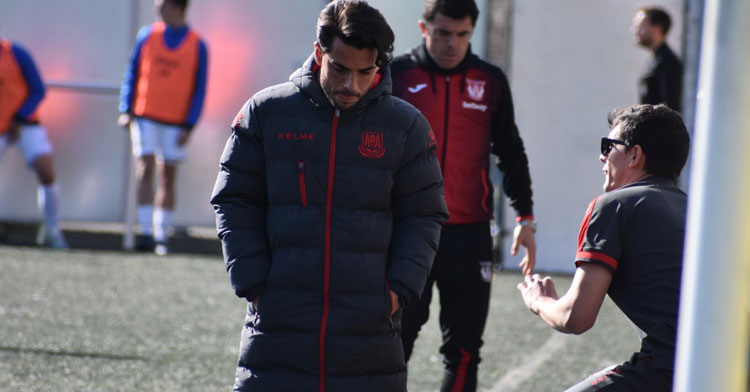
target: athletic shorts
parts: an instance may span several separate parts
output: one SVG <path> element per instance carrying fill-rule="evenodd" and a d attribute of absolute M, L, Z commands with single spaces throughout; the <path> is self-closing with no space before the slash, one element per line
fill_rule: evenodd
<path fill-rule="evenodd" d="M 570 388 L 565 392 L 593 392 L 597 391 L 606 392 L 671 392 L 672 385 L 673 370 L 653 367 L 651 357 L 636 353 L 624 364 L 606 368 L 590 376 L 585 380 Z"/>
<path fill-rule="evenodd" d="M 130 123 L 132 151 L 135 157 L 140 157 L 150 155 L 156 155 L 157 159 L 169 163 L 178 163 L 183 161 L 185 157 L 185 146 L 180 146 L 176 143 L 183 128 L 179 126 L 160 123 L 143 118 L 137 117 Z"/>
<path fill-rule="evenodd" d="M 23 125 L 20 130 L 18 139 L 14 142 L 22 153 L 27 164 L 31 166 L 39 157 L 52 154 L 53 148 L 47 136 L 45 128 L 38 124 Z M 5 133 L 0 136 L 0 156 L 2 156 L 9 144 L 8 135 L 9 134 Z"/>

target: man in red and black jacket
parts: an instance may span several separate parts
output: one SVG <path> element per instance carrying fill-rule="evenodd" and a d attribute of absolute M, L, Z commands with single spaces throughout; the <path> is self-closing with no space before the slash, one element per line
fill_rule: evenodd
<path fill-rule="evenodd" d="M 433 283 L 437 282 L 441 303 L 440 325 L 444 336 L 441 350 L 446 366 L 442 391 L 475 391 L 479 348 L 488 310 L 490 293 L 492 246 L 489 223 L 493 216 L 492 187 L 488 174 L 491 153 L 497 156 L 499 168 L 503 174 L 503 187 L 518 215 L 511 253 L 515 255 L 520 244 L 526 248 L 526 256 L 520 265 L 524 274 L 531 274 L 535 263 L 535 225 L 533 216 L 531 182 L 524 146 L 515 123 L 510 89 L 505 73 L 471 53 L 469 43 L 479 12 L 473 0 L 427 0 L 419 25 L 424 41 L 409 53 L 394 59 L 392 64 L 393 94 L 415 105 L 427 118 L 435 134 L 437 145 L 437 154 L 445 182 L 445 196 L 451 219 L 444 225 L 438 250 L 429 279 L 419 302 L 405 309 L 402 336 L 407 361 L 420 328 L 427 321 Z"/>

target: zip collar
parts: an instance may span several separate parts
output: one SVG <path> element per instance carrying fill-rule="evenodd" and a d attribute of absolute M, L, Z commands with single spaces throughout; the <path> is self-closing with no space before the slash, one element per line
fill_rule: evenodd
<path fill-rule="evenodd" d="M 325 94 L 319 82 L 319 70 L 320 68 L 314 60 L 314 55 L 311 54 L 301 67 L 294 72 L 289 79 L 296 86 L 307 96 L 314 105 L 324 110 L 331 111 L 335 109 L 333 105 Z M 376 76 L 375 82 L 364 96 L 352 107 L 348 109 L 340 111 L 341 118 L 359 115 L 365 111 L 371 103 L 383 96 L 391 94 L 392 86 L 390 67 L 386 66 L 378 70 L 379 77 Z"/>

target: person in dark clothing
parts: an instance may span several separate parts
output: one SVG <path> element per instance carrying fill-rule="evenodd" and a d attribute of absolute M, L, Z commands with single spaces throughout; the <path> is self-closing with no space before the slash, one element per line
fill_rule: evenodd
<path fill-rule="evenodd" d="M 337 1 L 329 3 L 319 15 L 313 53 L 291 77 L 289 82 L 264 89 L 248 100 L 236 117 L 223 156 L 212 199 L 229 276 L 236 294 L 250 302 L 241 340 L 235 391 L 362 391 L 406 391 L 406 368 L 400 336 L 401 308 L 416 302 L 425 284 L 438 245 L 441 225 L 448 217 L 434 139 L 427 120 L 411 105 L 391 95 L 391 79 L 388 67 L 395 37 L 382 15 L 364 1 Z"/>
<path fill-rule="evenodd" d="M 671 391 L 673 373 L 687 202 L 687 195 L 674 184 L 688 158 L 690 139 L 680 114 L 664 105 L 636 105 L 610 114 L 610 134 L 602 139 L 600 160 L 604 165 L 604 193 L 590 203 L 581 224 L 575 261 L 576 269 L 572 284 L 565 295 L 558 297 L 551 277 L 529 276 L 518 286 L 527 307 L 555 329 L 564 333 L 582 334 L 593 326 L 606 293 L 636 328 L 642 342 L 640 350 L 625 363 L 604 369 L 571 388 L 568 392 L 599 391 Z"/>
<path fill-rule="evenodd" d="M 410 356 L 419 331 L 428 319 L 433 284 L 437 284 L 441 305 L 440 322 L 444 342 L 440 350 L 444 357 L 445 369 L 441 390 L 446 391 L 472 391 L 476 389 L 479 354 L 488 311 L 492 273 L 492 241 L 489 224 L 493 213 L 492 185 L 489 178 L 490 154 L 497 155 L 499 168 L 503 174 L 503 187 L 518 215 L 511 252 L 515 255 L 520 244 L 526 248 L 526 256 L 520 264 L 524 274 L 532 273 L 535 262 L 535 226 L 532 208 L 532 195 L 527 156 L 515 122 L 510 88 L 506 76 L 500 69 L 485 62 L 472 53 L 469 43 L 479 12 L 474 1 L 440 0 L 427 0 L 422 19 L 418 22 L 424 41 L 407 54 L 396 58 L 391 65 L 395 95 L 413 103 L 427 118 L 436 136 L 438 157 L 445 182 L 445 195 L 451 219 L 443 226 L 438 253 L 427 284 L 419 302 L 404 310 L 402 337 L 407 361 Z"/>
<path fill-rule="evenodd" d="M 644 7 L 637 11 L 633 20 L 633 31 L 638 44 L 652 51 L 654 56 L 645 73 L 639 80 L 639 86 L 640 104 L 658 104 L 662 103 L 677 111 L 681 111 L 681 105 L 683 80 L 683 67 L 681 62 L 665 41 L 671 26 L 671 20 L 669 14 L 661 8 L 655 7 Z"/>

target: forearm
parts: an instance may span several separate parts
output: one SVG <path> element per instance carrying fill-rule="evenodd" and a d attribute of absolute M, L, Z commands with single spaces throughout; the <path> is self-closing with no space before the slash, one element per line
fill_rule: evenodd
<path fill-rule="evenodd" d="M 415 217 L 402 222 L 394 229 L 387 273 L 387 277 L 391 290 L 397 293 L 402 305 L 407 305 L 416 301 L 421 293 L 427 280 L 438 245 L 442 218 L 425 216 L 426 217 Z"/>
<path fill-rule="evenodd" d="M 540 316 L 546 323 L 559 332 L 571 334 L 577 334 L 582 333 L 574 329 L 571 320 L 572 308 L 569 304 L 565 303 L 564 297 L 559 299 L 555 299 L 550 297 L 540 297 L 530 306 L 530 310 Z"/>

